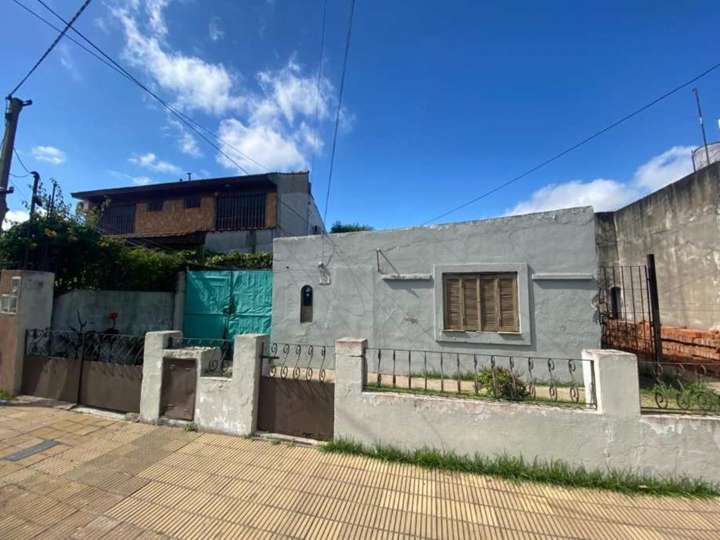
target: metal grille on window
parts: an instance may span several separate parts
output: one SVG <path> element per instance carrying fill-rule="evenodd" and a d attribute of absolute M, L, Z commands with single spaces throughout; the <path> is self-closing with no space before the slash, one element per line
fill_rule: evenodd
<path fill-rule="evenodd" d="M 198 196 L 194 196 L 186 197 L 185 200 L 185 209 L 200 208 L 201 206 L 201 198 L 198 194 Z"/>
<path fill-rule="evenodd" d="M 103 211 L 101 222 L 101 226 L 104 232 L 110 234 L 128 234 L 134 232 L 135 209 L 135 205 L 121 205 L 115 206 L 111 205 Z"/>
<path fill-rule="evenodd" d="M 228 194 L 219 196 L 217 200 L 217 219 L 216 226 L 218 230 L 256 229 L 265 227 L 265 219 L 266 195 L 262 193 L 260 194 Z"/>

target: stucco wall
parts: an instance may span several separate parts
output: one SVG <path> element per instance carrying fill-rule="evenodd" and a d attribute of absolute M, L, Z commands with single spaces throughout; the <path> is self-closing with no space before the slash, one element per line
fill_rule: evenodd
<path fill-rule="evenodd" d="M 597 270 L 594 216 L 590 207 L 446 225 L 383 231 L 376 231 L 309 237 L 276 239 L 274 243 L 273 340 L 331 345 L 341 335 L 367 335 L 371 347 L 490 352 L 515 352 L 576 357 L 580 349 L 599 346 L 600 329 L 595 320 L 596 281 L 592 278 Z M 435 287 L 440 276 L 433 275 L 436 266 L 459 264 L 504 264 L 527 265 L 529 316 L 521 322 L 521 333 L 529 335 L 527 343 L 513 336 L 507 336 L 495 343 L 473 343 L 437 341 L 436 333 Z M 300 290 L 306 284 L 314 288 L 314 317 L 312 323 L 300 323 Z"/>
<path fill-rule="evenodd" d="M 599 215 L 598 222 L 599 231 L 600 265 L 616 264 L 631 265 L 645 264 L 646 254 L 655 254 L 661 318 L 662 324 L 704 329 L 720 329 L 720 162 L 692 174 L 613 213 Z"/>
<path fill-rule="evenodd" d="M 101 332 L 113 326 L 109 317 L 110 313 L 117 313 L 116 328 L 121 334 L 142 335 L 149 331 L 173 328 L 174 302 L 174 294 L 169 292 L 119 291 L 99 290 L 75 290 L 56 297 L 52 312 L 52 328 L 58 330 L 79 329 L 78 313 L 83 322 L 88 323 L 84 330 Z"/>
<path fill-rule="evenodd" d="M 654 476 L 687 476 L 720 482 L 720 418 L 640 414 L 636 356 L 618 351 L 583 351 L 583 358 L 594 360 L 598 408 L 583 410 L 539 405 L 363 391 L 362 341 L 348 339 L 337 342 L 336 352 L 335 437 L 353 440 L 369 446 L 389 445 L 408 450 L 427 448 L 471 456 L 478 453 L 485 456 L 505 455 L 521 456 L 527 460 L 559 461 L 596 470 L 631 470 Z"/>

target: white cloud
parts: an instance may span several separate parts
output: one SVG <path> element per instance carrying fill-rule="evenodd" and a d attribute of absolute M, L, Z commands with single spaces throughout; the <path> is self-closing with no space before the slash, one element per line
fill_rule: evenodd
<path fill-rule="evenodd" d="M 6 231 L 14 225 L 29 220 L 29 213 L 25 211 L 21 210 L 8 210 L 5 216 L 5 218 L 2 224 L 2 230 Z"/>
<path fill-rule="evenodd" d="M 183 171 L 181 168 L 166 161 L 160 160 L 154 153 L 150 152 L 142 155 L 134 155 L 129 158 L 128 161 L 136 165 L 156 172 L 170 174 L 177 174 Z"/>
<path fill-rule="evenodd" d="M 692 170 L 691 153 L 693 146 L 675 146 L 652 158 L 637 168 L 631 180 L 624 182 L 610 179 L 578 180 L 549 184 L 534 192 L 528 200 L 522 201 L 506 212 L 506 215 L 522 214 L 580 206 L 593 206 L 595 211 L 604 211 L 615 210 L 628 204 L 641 197 L 689 174 Z"/>
<path fill-rule="evenodd" d="M 150 184 L 152 181 L 149 177 L 145 176 L 132 176 L 129 178 L 134 184 L 138 185 L 142 185 L 141 186 Z"/>
<path fill-rule="evenodd" d="M 55 147 L 47 145 L 47 146 L 39 145 L 32 148 L 31 153 L 36 160 L 50 163 L 56 165 L 63 164 L 66 160 L 66 153 Z"/>
<path fill-rule="evenodd" d="M 225 33 L 221 26 L 221 18 L 215 16 L 210 19 L 208 30 L 210 39 L 215 42 L 218 41 L 224 37 Z"/>
<path fill-rule="evenodd" d="M 282 68 L 261 70 L 254 76 L 241 79 L 257 85 L 252 89 L 239 86 L 240 76 L 233 74 L 222 63 L 214 63 L 173 50 L 167 42 L 168 28 L 162 13 L 171 0 L 155 0 L 147 5 L 137 0 L 126 0 L 124 6 L 113 10 L 113 14 L 121 23 L 126 39 L 124 54 L 133 63 L 147 72 L 157 86 L 174 96 L 174 105 L 183 110 L 198 110 L 218 117 L 221 149 L 233 159 L 217 154 L 217 161 L 225 167 L 240 172 L 243 168 L 251 171 L 296 169 L 307 166 L 311 154 L 320 152 L 324 145 L 316 124 L 330 119 L 334 101 L 332 84 L 324 76 L 318 81 L 316 75 L 305 71 L 292 57 Z M 196 157 L 201 155 L 195 137 L 182 128 L 177 145 L 184 153 Z M 343 110 L 343 132 L 352 125 L 353 117 L 349 111 Z M 220 21 L 213 19 L 209 30 L 212 38 L 214 25 L 221 32 Z"/>
<path fill-rule="evenodd" d="M 636 172 L 634 178 L 634 182 L 639 185 L 652 191 L 659 189 L 670 183 L 692 173 L 692 154 L 693 146 L 675 146 L 653 158 L 639 167 Z"/>
<path fill-rule="evenodd" d="M 74 81 L 78 81 L 82 79 L 82 77 L 78 69 L 75 64 L 72 54 L 69 47 L 65 43 L 61 43 L 58 47 L 59 57 L 60 64 L 69 72 Z"/>
<path fill-rule="evenodd" d="M 534 192 L 528 200 L 519 203 L 505 214 L 509 215 L 522 214 L 579 206 L 592 206 L 597 211 L 613 210 L 631 202 L 639 194 L 636 190 L 618 181 L 609 179 L 596 179 L 591 181 L 574 180 L 562 183 L 548 185 Z"/>
<path fill-rule="evenodd" d="M 278 131 L 267 125 L 256 125 L 248 126 L 236 119 L 231 119 L 222 120 L 218 134 L 222 150 L 241 166 L 250 172 L 259 172 L 264 170 L 266 166 L 276 170 L 290 170 L 304 167 L 306 162 L 295 140 L 288 138 Z M 224 156 L 219 154 L 218 162 L 227 168 L 236 169 L 235 163 Z"/>

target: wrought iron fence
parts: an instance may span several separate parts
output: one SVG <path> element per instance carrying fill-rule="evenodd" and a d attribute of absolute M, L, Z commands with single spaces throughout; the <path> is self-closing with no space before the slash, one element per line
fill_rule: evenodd
<path fill-rule="evenodd" d="M 91 331 L 83 332 L 68 330 L 33 329 L 26 332 L 25 349 L 25 356 L 40 356 L 109 363 L 124 365 L 142 365 L 144 354 L 144 336 L 140 336 L 106 333 L 99 333 Z"/>
<path fill-rule="evenodd" d="M 205 364 L 200 375 L 207 376 L 232 377 L 233 365 L 234 344 L 233 340 L 208 338 L 193 338 L 184 337 L 180 338 L 171 338 L 169 346 L 174 349 L 189 348 L 212 348 L 218 350 L 218 354 L 213 356 L 206 366 Z"/>
<path fill-rule="evenodd" d="M 368 348 L 365 355 L 366 389 L 376 391 L 396 391 L 418 394 L 448 396 L 469 399 L 495 399 L 512 401 L 535 402 L 571 406 L 596 408 L 595 384 L 592 360 L 572 359 L 540 356 L 524 357 L 505 355 L 490 355 L 456 352 L 376 348 Z"/>
<path fill-rule="evenodd" d="M 639 375 L 641 410 L 649 412 L 720 414 L 720 366 L 712 364 L 696 362 L 663 362 L 639 361 Z"/>
<path fill-rule="evenodd" d="M 325 382 L 335 382 L 335 350 L 333 346 L 309 344 L 296 344 L 272 342 L 267 349 L 262 349 L 263 376 L 288 379 Z"/>

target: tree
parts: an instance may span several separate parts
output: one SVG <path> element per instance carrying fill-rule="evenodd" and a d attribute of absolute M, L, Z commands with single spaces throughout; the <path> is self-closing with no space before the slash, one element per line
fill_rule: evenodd
<path fill-rule="evenodd" d="M 352 232 L 369 231 L 374 230 L 372 226 L 356 223 L 350 223 L 344 224 L 337 220 L 332 226 L 330 232 L 333 233 L 341 233 Z"/>

